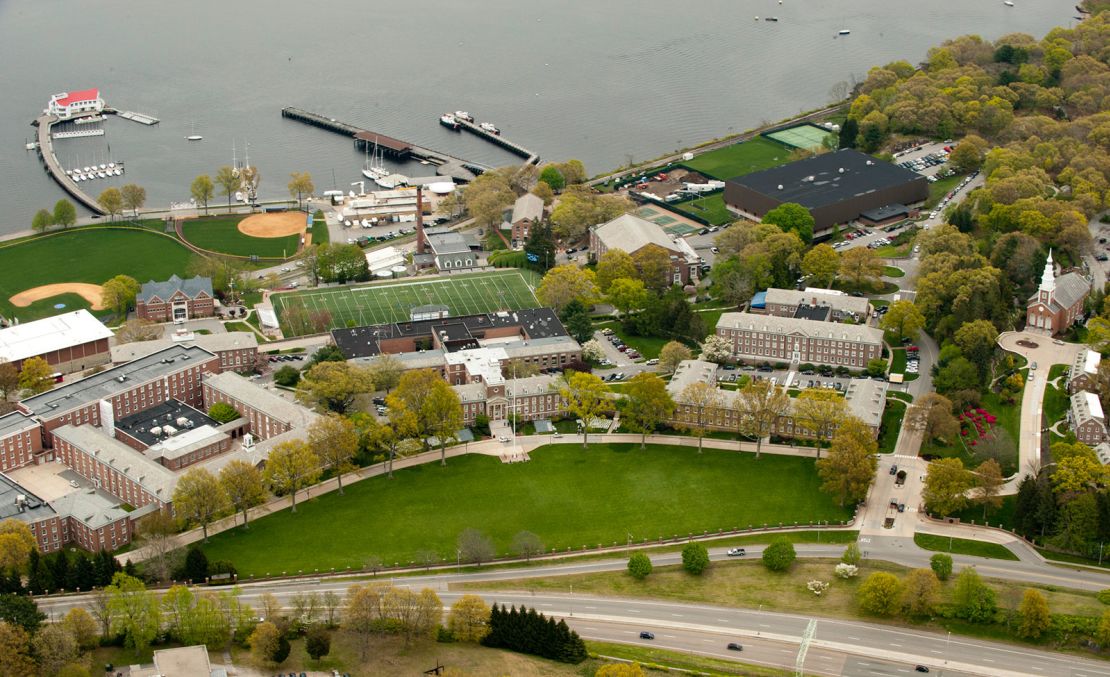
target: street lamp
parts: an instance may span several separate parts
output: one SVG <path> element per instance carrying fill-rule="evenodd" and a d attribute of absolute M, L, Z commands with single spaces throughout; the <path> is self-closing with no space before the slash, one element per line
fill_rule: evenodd
<path fill-rule="evenodd" d="M 948 660 L 948 655 L 951 632 L 947 632 L 945 650 L 944 657 L 945 655 L 945 663 L 947 666 Z"/>
<path fill-rule="evenodd" d="M 456 553 L 457 551 L 457 572 L 461 574 L 461 549 L 457 548 Z"/>

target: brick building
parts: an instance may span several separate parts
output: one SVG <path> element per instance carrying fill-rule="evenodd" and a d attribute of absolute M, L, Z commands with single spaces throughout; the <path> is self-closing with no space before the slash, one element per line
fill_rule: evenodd
<path fill-rule="evenodd" d="M 752 298 L 751 312 L 755 314 L 766 314 L 781 317 L 796 317 L 806 319 L 819 319 L 838 322 L 851 318 L 858 323 L 864 323 L 870 317 L 871 309 L 869 301 L 866 297 L 855 297 L 841 291 L 812 288 L 801 291 L 790 289 L 770 288 Z"/>
<path fill-rule="evenodd" d="M 90 552 L 119 549 L 130 542 L 132 531 L 128 513 L 113 499 L 96 490 L 74 492 L 47 502 L 7 476 L 0 474 L 0 521 L 14 519 L 26 522 L 42 553 L 50 553 L 74 545 Z"/>
<path fill-rule="evenodd" d="M 670 260 L 669 283 L 681 285 L 697 283 L 702 259 L 684 238 L 670 236 L 657 224 L 632 214 L 624 214 L 608 222 L 592 227 L 589 233 L 589 257 L 596 262 L 609 250 L 622 250 L 632 256 L 647 248 L 656 248 L 665 252 Z"/>
<path fill-rule="evenodd" d="M 793 364 L 806 363 L 839 366 L 861 369 L 866 367 L 868 360 L 882 357 L 883 331 L 869 326 L 842 324 L 814 320 L 736 312 L 722 314 L 715 333 L 730 342 L 733 358 L 750 362 L 784 362 Z"/>
<path fill-rule="evenodd" d="M 1098 392 L 1097 376 L 1101 362 L 1101 354 L 1086 347 L 1077 352 L 1076 357 L 1068 372 L 1067 379 L 1068 394 L 1072 394 L 1082 391 Z"/>
<path fill-rule="evenodd" d="M 545 418 L 561 417 L 566 413 L 565 402 L 556 389 L 558 378 L 547 374 L 518 379 L 490 378 L 481 377 L 469 383 L 452 386 L 460 399 L 465 425 L 472 425 L 477 415 L 486 415 L 492 422 L 504 421 L 515 412 L 519 420 L 527 421 Z"/>
<path fill-rule="evenodd" d="M 180 321 L 213 316 L 215 312 L 215 299 L 210 278 L 198 276 L 185 280 L 173 274 L 169 280 L 158 282 L 152 280 L 143 284 L 136 300 L 136 313 L 139 318 L 159 322 Z"/>
<path fill-rule="evenodd" d="M 0 417 L 0 472 L 4 472 L 25 466 L 31 463 L 35 455 L 42 451 L 42 436 L 39 422 L 19 411 L 15 411 Z"/>
<path fill-rule="evenodd" d="M 297 429 L 307 428 L 318 416 L 313 412 L 257 386 L 249 380 L 235 373 L 227 372 L 207 376 L 202 383 L 205 406 L 210 407 L 217 402 L 223 402 L 233 407 L 249 424 L 249 430 L 255 438 L 263 440 Z"/>
<path fill-rule="evenodd" d="M 110 351 L 111 362 L 117 365 L 127 363 L 175 345 L 195 345 L 216 355 L 219 359 L 219 371 L 230 371 L 243 372 L 255 369 L 264 363 L 259 355 L 256 335 L 252 332 L 231 332 L 211 334 L 199 334 L 188 332 L 169 339 L 149 341 L 139 341 L 113 346 Z"/>
<path fill-rule="evenodd" d="M 517 198 L 512 209 L 500 226 L 503 234 L 509 238 L 513 246 L 520 245 L 527 241 L 534 226 L 542 222 L 545 210 L 543 199 L 532 193 L 527 193 Z"/>
<path fill-rule="evenodd" d="M 1062 334 L 1079 318 L 1083 315 L 1085 302 L 1090 290 L 1090 281 L 1078 272 L 1069 272 L 1056 279 L 1052 257 L 1050 252 L 1037 293 L 1027 301 L 1027 321 L 1026 330 L 1051 336 Z"/>
<path fill-rule="evenodd" d="M 106 363 L 109 359 L 109 340 L 114 334 L 85 309 L 8 327 L 0 331 L 0 362 L 9 362 L 20 368 L 24 360 L 36 357 L 44 358 L 57 372 L 68 373 L 83 370 Z"/>
<path fill-rule="evenodd" d="M 90 425 L 66 425 L 54 429 L 53 433 L 55 454 L 66 465 L 101 489 L 136 508 L 153 503 L 160 509 L 171 504 L 178 474 L 110 436 L 101 427 Z"/>
<path fill-rule="evenodd" d="M 1101 404 L 1097 396 L 1092 392 L 1080 391 L 1070 396 L 1070 406 L 1067 418 L 1078 441 L 1093 447 L 1108 440 L 1106 422 Z"/>

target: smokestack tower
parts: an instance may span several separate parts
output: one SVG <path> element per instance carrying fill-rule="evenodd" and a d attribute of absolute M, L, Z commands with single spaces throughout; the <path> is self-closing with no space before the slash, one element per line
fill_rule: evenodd
<path fill-rule="evenodd" d="M 416 233 L 417 237 L 416 250 L 417 254 L 422 254 L 426 253 L 427 245 L 423 221 L 423 212 L 422 187 L 418 186 L 416 192 L 417 197 L 416 214 Z"/>

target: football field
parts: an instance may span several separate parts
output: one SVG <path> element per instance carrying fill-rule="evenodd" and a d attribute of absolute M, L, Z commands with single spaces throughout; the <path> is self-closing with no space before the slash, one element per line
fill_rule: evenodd
<path fill-rule="evenodd" d="M 285 337 L 296 336 L 281 318 L 288 308 L 300 306 L 310 313 L 325 311 L 331 314 L 330 329 L 410 320 L 411 308 L 432 304 L 448 306 L 451 316 L 457 316 L 536 307 L 540 306 L 531 287 L 520 270 L 511 269 L 496 272 L 423 279 L 400 280 L 390 283 L 366 286 L 311 290 L 277 294 L 271 299 Z"/>

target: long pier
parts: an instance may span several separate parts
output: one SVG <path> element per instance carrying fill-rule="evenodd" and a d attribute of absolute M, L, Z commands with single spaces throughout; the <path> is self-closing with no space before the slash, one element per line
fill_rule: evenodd
<path fill-rule="evenodd" d="M 121 118 L 149 126 L 157 125 L 161 120 L 152 116 L 131 111 L 122 111 L 112 108 L 105 108 L 104 112 L 108 114 L 114 114 Z"/>
<path fill-rule="evenodd" d="M 537 164 L 539 161 L 539 155 L 527 149 L 520 145 L 510 141 L 503 137 L 483 129 L 477 124 L 459 118 L 455 118 L 460 127 L 490 142 L 503 148 L 516 155 L 525 159 L 525 164 Z"/>
<path fill-rule="evenodd" d="M 438 175 L 448 176 L 459 181 L 470 182 L 483 172 L 488 171 L 490 167 L 477 163 L 470 162 L 453 156 L 368 130 L 319 114 L 292 107 L 285 107 L 281 112 L 283 117 L 352 138 L 357 148 L 364 150 L 376 145 L 383 155 L 400 160 L 412 159 L 434 165 Z"/>
<path fill-rule="evenodd" d="M 67 193 L 83 206 L 96 214 L 107 215 L 107 211 L 101 207 L 96 200 L 81 190 L 76 183 L 65 173 L 55 154 L 50 131 L 53 125 L 58 122 L 58 117 L 51 115 L 42 115 L 33 122 L 37 127 L 37 151 L 40 158 L 43 162 L 46 170 Z"/>

